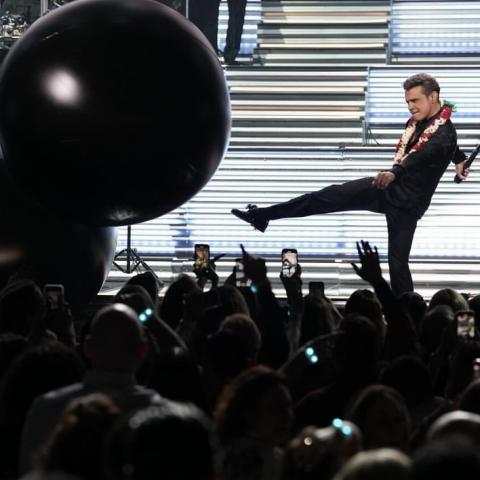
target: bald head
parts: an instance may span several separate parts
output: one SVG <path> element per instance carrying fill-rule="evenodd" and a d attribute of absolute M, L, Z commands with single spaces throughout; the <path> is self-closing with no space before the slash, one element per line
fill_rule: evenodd
<path fill-rule="evenodd" d="M 93 368 L 99 370 L 113 371 L 129 373 L 134 371 L 145 354 L 145 344 L 142 326 L 135 311 L 127 305 L 115 303 L 100 310 L 93 319 L 90 329 L 90 333 L 85 346 L 85 353 L 91 359 Z"/>

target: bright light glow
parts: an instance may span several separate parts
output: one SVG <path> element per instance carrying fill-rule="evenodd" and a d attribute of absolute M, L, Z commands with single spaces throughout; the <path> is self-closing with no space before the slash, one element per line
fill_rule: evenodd
<path fill-rule="evenodd" d="M 460 2 L 431 1 L 426 4 L 419 2 L 409 2 L 403 3 L 397 0 L 393 5 L 391 20 L 391 43 L 393 55 L 400 57 L 431 55 L 440 57 L 448 55 L 450 56 L 480 54 L 480 45 L 477 26 L 474 21 L 480 15 L 480 1 Z"/>
<path fill-rule="evenodd" d="M 305 438 L 304 436 L 303 443 L 307 446 L 311 446 L 313 442 L 313 441 L 312 437 L 308 436 L 306 436 Z"/>
<path fill-rule="evenodd" d="M 81 99 L 82 94 L 81 89 L 76 77 L 71 73 L 66 70 L 60 69 L 49 72 L 46 76 L 44 83 L 46 89 L 50 96 L 57 102 L 66 106 L 75 106 Z"/>
<path fill-rule="evenodd" d="M 343 424 L 343 421 L 341 419 L 337 418 L 335 418 L 332 423 L 332 425 L 336 428 L 341 428 Z"/>

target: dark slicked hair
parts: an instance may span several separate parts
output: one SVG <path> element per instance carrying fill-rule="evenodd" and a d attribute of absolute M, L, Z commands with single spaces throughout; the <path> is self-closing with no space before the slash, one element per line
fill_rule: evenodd
<path fill-rule="evenodd" d="M 424 73 L 420 73 L 409 77 L 404 81 L 403 86 L 404 90 L 407 91 L 415 87 L 420 86 L 422 87 L 422 90 L 425 95 L 428 96 L 434 91 L 440 94 L 440 87 L 436 79 L 429 75 Z"/>

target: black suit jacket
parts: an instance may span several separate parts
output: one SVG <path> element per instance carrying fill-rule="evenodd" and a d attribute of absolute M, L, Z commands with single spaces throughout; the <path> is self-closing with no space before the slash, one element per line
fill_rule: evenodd
<path fill-rule="evenodd" d="M 385 196 L 387 203 L 401 209 L 406 210 L 420 219 L 429 207 L 432 196 L 438 184 L 450 161 L 457 163 L 462 161 L 462 157 L 454 155 L 457 149 L 457 137 L 455 128 L 449 119 L 445 124 L 440 127 L 420 151 L 409 154 L 401 164 L 395 164 L 390 171 L 395 174 L 396 180 L 386 189 Z M 426 127 L 427 122 L 418 122 L 416 134 L 417 139 Z"/>

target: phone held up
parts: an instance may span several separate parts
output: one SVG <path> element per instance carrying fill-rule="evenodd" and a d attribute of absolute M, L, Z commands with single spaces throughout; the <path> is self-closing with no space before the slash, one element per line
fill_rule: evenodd
<path fill-rule="evenodd" d="M 249 287 L 252 283 L 250 279 L 249 279 L 245 276 L 243 259 L 244 258 L 240 257 L 235 259 L 234 273 L 235 279 L 235 285 L 238 287 Z"/>
<path fill-rule="evenodd" d="M 50 310 L 57 310 L 62 308 L 64 304 L 64 286 L 60 284 L 46 284 L 43 289 L 44 296 L 47 302 L 47 305 Z"/>
<path fill-rule="evenodd" d="M 289 278 L 293 277 L 297 271 L 298 267 L 298 253 L 296 249 L 290 248 L 286 248 L 282 250 L 281 257 L 282 266 L 281 269 L 282 275 Z"/>
<path fill-rule="evenodd" d="M 210 258 L 210 249 L 209 245 L 205 244 L 195 244 L 194 249 L 194 270 L 204 270 L 209 268 Z"/>
<path fill-rule="evenodd" d="M 475 337 L 475 313 L 470 310 L 464 310 L 456 313 L 455 318 L 457 325 L 457 336 L 465 338 L 472 339 Z"/>

